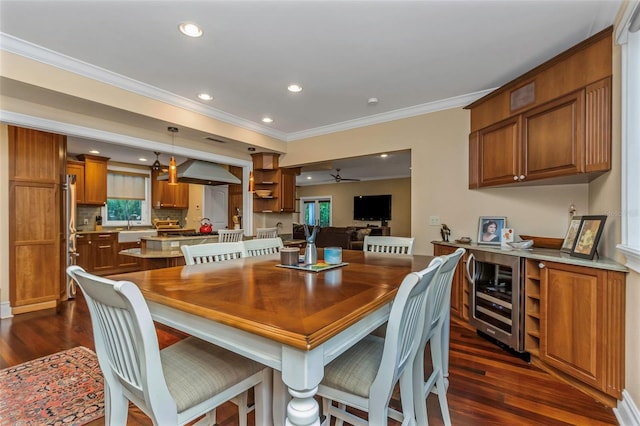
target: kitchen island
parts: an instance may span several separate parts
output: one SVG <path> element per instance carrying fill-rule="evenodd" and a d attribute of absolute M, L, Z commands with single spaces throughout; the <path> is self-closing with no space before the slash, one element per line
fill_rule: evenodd
<path fill-rule="evenodd" d="M 141 237 L 139 248 L 131 248 L 119 251 L 120 255 L 138 258 L 141 270 L 147 270 L 186 265 L 185 261 L 180 247 L 184 245 L 192 245 L 218 242 L 218 236 L 209 234 L 201 235 L 165 235 L 158 236 Z"/>

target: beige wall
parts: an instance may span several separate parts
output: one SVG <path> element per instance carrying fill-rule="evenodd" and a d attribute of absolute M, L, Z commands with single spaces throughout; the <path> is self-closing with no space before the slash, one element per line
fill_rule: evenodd
<path fill-rule="evenodd" d="M 332 226 L 362 226 L 369 223 L 379 225 L 380 221 L 353 221 L 353 196 L 358 195 L 369 195 L 392 194 L 392 220 L 387 222 L 391 229 L 391 234 L 395 236 L 411 236 L 411 181 L 408 177 L 404 179 L 396 179 L 347 183 L 303 186 L 297 188 L 297 194 L 299 198 L 308 197 L 331 196 L 332 200 Z"/>
<path fill-rule="evenodd" d="M 286 167 L 307 162 L 325 161 L 345 156 L 354 156 L 395 150 L 412 149 L 411 202 L 411 235 L 416 238 L 415 252 L 432 254 L 431 240 L 440 239 L 439 226 L 429 226 L 430 215 L 437 216 L 452 229 L 452 237 L 469 236 L 476 240 L 479 216 L 506 216 L 508 224 L 522 234 L 563 238 L 569 222 L 568 208 L 573 203 L 578 209 L 578 214 L 588 214 L 588 184 L 499 188 L 468 190 L 468 149 L 469 111 L 458 108 L 366 127 L 289 143 L 288 153 L 280 158 L 281 165 Z"/>

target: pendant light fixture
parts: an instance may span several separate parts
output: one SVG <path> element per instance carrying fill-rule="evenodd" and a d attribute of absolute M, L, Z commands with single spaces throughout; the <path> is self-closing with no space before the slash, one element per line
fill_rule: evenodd
<path fill-rule="evenodd" d="M 177 166 L 176 161 L 174 157 L 174 141 L 175 135 L 178 131 L 178 127 L 173 127 L 169 126 L 168 130 L 172 135 L 172 155 L 169 164 L 169 172 L 168 185 L 178 185 L 177 174 Z"/>
<path fill-rule="evenodd" d="M 255 183 L 253 171 L 250 171 L 249 174 L 249 187 L 248 189 L 249 193 L 254 193 L 255 191 Z"/>
<path fill-rule="evenodd" d="M 154 152 L 155 156 L 156 154 L 156 159 L 154 163 L 152 164 L 151 168 L 153 171 L 160 172 L 162 168 L 162 166 L 160 162 L 159 163 L 159 158 L 160 152 Z"/>

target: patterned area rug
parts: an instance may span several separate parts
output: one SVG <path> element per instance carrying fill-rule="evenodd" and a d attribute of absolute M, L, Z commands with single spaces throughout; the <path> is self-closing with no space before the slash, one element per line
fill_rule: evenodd
<path fill-rule="evenodd" d="M 0 370 L 0 425 L 22 426 L 33 425 L 82 425 L 104 416 L 104 395 L 103 378 L 96 355 L 93 351 L 84 347 L 77 347 L 12 367 Z"/>

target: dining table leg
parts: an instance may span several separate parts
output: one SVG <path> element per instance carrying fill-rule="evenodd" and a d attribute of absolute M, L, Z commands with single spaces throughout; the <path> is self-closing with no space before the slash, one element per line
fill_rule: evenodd
<path fill-rule="evenodd" d="M 291 398 L 287 406 L 287 417 L 284 425 L 291 426 L 320 426 L 319 406 L 314 398 L 324 374 L 324 360 L 322 347 L 316 348 L 310 351 L 305 351 L 285 346 L 282 352 L 282 380 L 287 387 Z"/>

